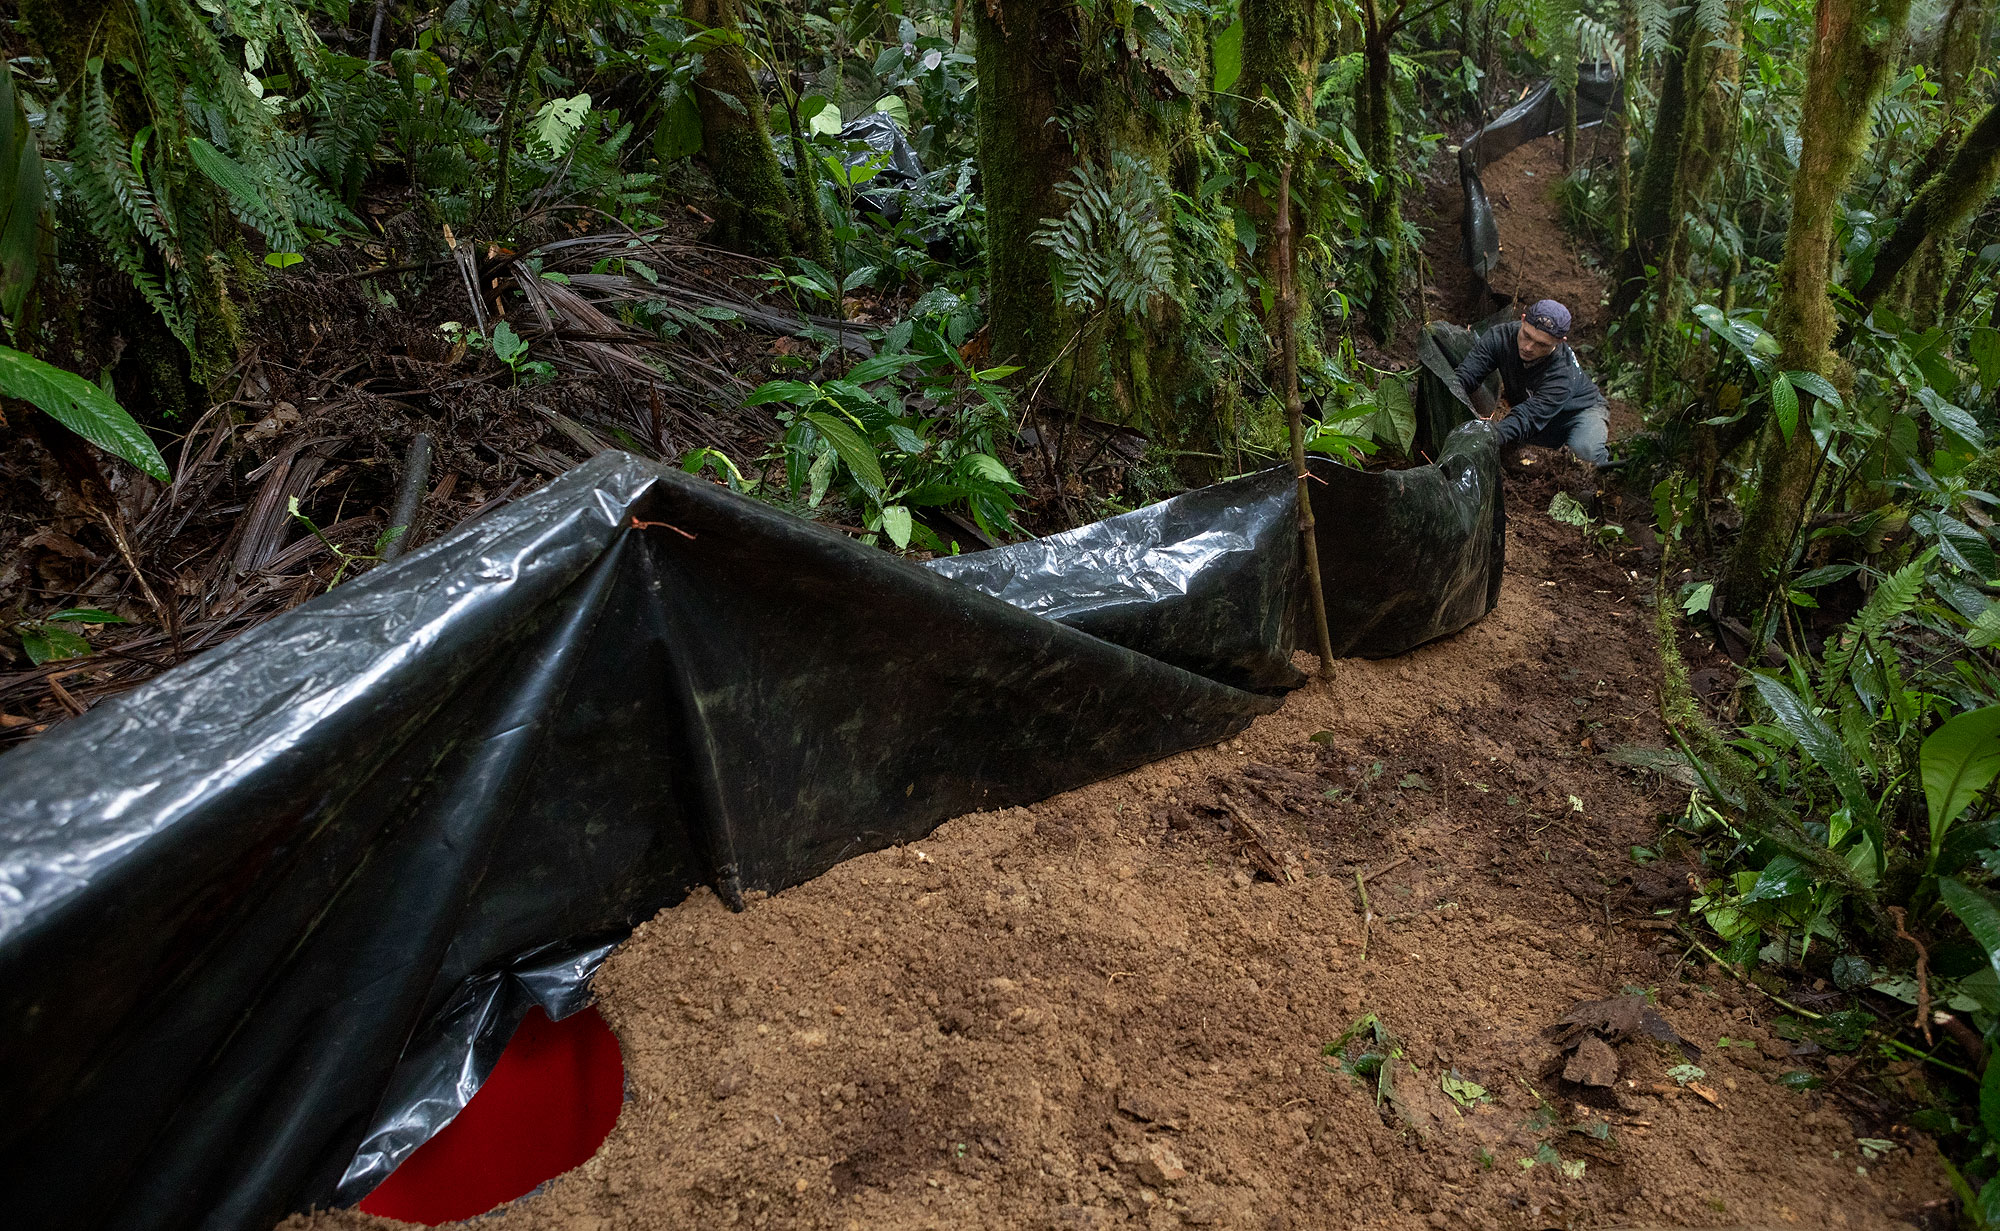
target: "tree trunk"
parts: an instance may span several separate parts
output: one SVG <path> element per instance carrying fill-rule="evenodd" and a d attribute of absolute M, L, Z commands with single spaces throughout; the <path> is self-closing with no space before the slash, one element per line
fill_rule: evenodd
<path fill-rule="evenodd" d="M 2000 105 L 1990 105 L 1964 135 L 1942 170 L 1928 178 L 1899 214 L 1894 229 L 1877 254 L 1868 279 L 1856 294 L 1863 304 L 1873 307 L 1927 241 L 1944 241 L 1990 195 L 2000 175 Z"/>
<path fill-rule="evenodd" d="M 1630 242 L 1621 256 L 1617 272 L 1617 285 L 1610 304 L 1610 319 L 1623 318 L 1644 292 L 1647 266 L 1655 265 L 1679 218 L 1680 206 L 1674 191 L 1689 110 L 1685 68 L 1691 49 L 1697 48 L 1701 37 L 1691 14 L 1684 14 L 1675 21 L 1672 38 L 1662 58 L 1658 103 L 1632 205 Z"/>
<path fill-rule="evenodd" d="M 1391 31 L 1382 21 L 1377 0 L 1362 0 L 1363 71 L 1356 100 L 1362 150 L 1377 178 L 1368 199 L 1367 219 L 1369 287 L 1364 319 L 1384 345 L 1390 341 L 1402 313 L 1400 298 L 1403 253 L 1393 114 L 1393 65 L 1390 54 Z"/>
<path fill-rule="evenodd" d="M 1207 78 L 1204 43 L 1192 28 L 1180 30 L 1173 45 L 1181 59 L 1166 67 L 1128 53 L 1123 30 L 1078 21 L 1081 10 L 1063 0 L 1017 0 L 976 8 L 980 172 L 986 205 L 989 311 L 993 355 L 1027 367 L 1043 401 L 1063 409 L 1066 424 L 1085 412 L 1135 426 L 1177 457 L 1211 456 L 1181 468 L 1184 479 L 1213 478 L 1226 435 L 1210 378 L 1193 362 L 1184 320 L 1185 272 L 1177 251 L 1172 288 L 1132 311 L 1107 302 L 1076 308 L 1061 303 L 1052 253 L 1034 239 L 1035 233 L 1070 208 L 1056 188 L 1086 163 L 1098 179 L 1130 188 L 1143 175 L 1153 216 L 1171 225 L 1170 193 L 1195 190 L 1191 157 L 1198 116 L 1188 87 Z M 1054 462 L 1063 468 L 1068 430 L 1059 427 Z"/>
<path fill-rule="evenodd" d="M 1631 79 L 1642 63 L 1640 30 L 1636 0 L 1621 0 L 1622 39 L 1625 50 L 1625 79 L 1619 85 L 1619 105 L 1615 119 L 1607 116 L 1607 123 L 1615 123 L 1617 142 L 1615 153 L 1616 183 L 1615 209 L 1612 241 L 1615 250 L 1621 253 L 1631 243 L 1632 223 L 1632 181 L 1630 157 L 1632 90 Z"/>
<path fill-rule="evenodd" d="M 1314 85 L 1326 38 L 1320 5 L 1313 0 L 1244 0 L 1241 11 L 1244 27 L 1242 70 L 1236 90 L 1247 101 L 1235 132 L 1269 177 L 1295 156 L 1285 148 L 1287 118 L 1309 127 L 1312 121 Z M 1273 231 L 1276 191 L 1274 179 L 1269 185 L 1247 184 L 1239 200 L 1243 210 L 1256 222 L 1262 246 L 1268 249 L 1276 242 Z M 1295 176 L 1292 189 L 1294 235 L 1306 212 L 1300 205 L 1299 177 Z M 1296 269 L 1287 274 L 1296 280 Z"/>
<path fill-rule="evenodd" d="M 722 246 L 766 256 L 784 256 L 807 247 L 809 237 L 796 200 L 788 190 L 772 144 L 764 102 L 752 79 L 743 47 L 721 43 L 705 50 L 695 92 L 702 130 L 702 154 L 720 194 L 712 240 Z M 707 28 L 741 30 L 740 0 L 685 0 L 681 11 L 689 22 Z M 810 183 L 811 168 L 796 168 L 803 183 Z"/>
<path fill-rule="evenodd" d="M 1690 243 L 1685 221 L 1689 209 L 1702 199 L 1717 167 L 1733 149 L 1738 123 L 1742 21 L 1732 17 L 1726 37 L 1698 39 L 1683 60 L 1683 87 L 1689 100 L 1700 100 L 1686 111 L 1670 197 L 1669 225 L 1657 252 L 1647 388 L 1656 401 L 1665 396 L 1673 360 L 1670 343 L 1677 339 L 1670 325 L 1680 314 L 1690 261 Z"/>
<path fill-rule="evenodd" d="M 1076 46 L 1081 36 L 1075 8 L 1061 0 L 1011 0 L 1006 6 L 975 4 L 978 147 L 987 236 L 988 316 L 994 360 L 1021 365 L 1039 378 L 1069 349 L 1078 326 L 1076 314 L 1058 303 L 1048 251 L 1031 240 L 1035 231 L 1065 208 L 1055 186 L 1066 179 L 1078 160 L 1059 118 L 1078 93 Z M 1046 383 L 1057 390 L 1069 383 L 1056 373 Z"/>
<path fill-rule="evenodd" d="M 1791 190 L 1792 210 L 1769 328 L 1780 344 L 1779 368 L 1838 376 L 1831 347 L 1836 321 L 1826 289 L 1832 272 L 1833 242 L 1841 197 L 1867 145 L 1871 110 L 1900 51 L 1910 0 L 1819 0 L 1801 110 L 1802 148 Z M 1811 497 L 1821 453 L 1805 423 L 1809 396 L 1800 391 L 1800 422 L 1788 440 L 1769 416 L 1761 438 L 1757 482 L 1725 571 L 1724 592 L 1729 611 L 1759 617 L 1773 591 Z"/>

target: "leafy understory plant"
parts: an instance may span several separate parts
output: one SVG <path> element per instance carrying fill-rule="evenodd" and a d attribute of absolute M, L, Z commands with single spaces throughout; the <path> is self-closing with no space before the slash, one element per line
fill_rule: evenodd
<path fill-rule="evenodd" d="M 994 433 L 1009 420 L 999 383 L 1019 370 L 1012 366 L 972 369 L 937 330 L 906 321 L 890 333 L 882 353 L 858 364 L 843 377 L 823 381 L 775 380 L 757 388 L 746 400 L 749 404 L 778 406 L 777 417 L 787 426 L 774 455 L 784 463 L 787 491 L 816 510 L 836 490 L 860 507 L 865 532 L 884 535 L 899 550 L 915 545 L 931 551 L 947 551 L 945 542 L 914 519 L 914 508 L 963 506 L 983 534 L 996 538 L 1018 531 L 1011 516 L 1024 489 L 995 453 Z M 914 389 L 907 376 L 918 372 Z"/>
<path fill-rule="evenodd" d="M 17 398 L 30 403 L 84 439 L 131 464 L 162 483 L 171 478 L 161 454 L 146 433 L 110 393 L 82 377 L 12 348 L 0 346 L 0 396 Z"/>
<path fill-rule="evenodd" d="M 123 617 L 99 608 L 70 608 L 55 612 L 38 620 L 18 622 L 10 626 L 31 662 L 37 667 L 49 662 L 89 657 L 93 648 L 88 640 L 65 625 L 103 625 L 128 623 Z"/>
<path fill-rule="evenodd" d="M 339 585 L 350 568 L 360 564 L 380 563 L 387 547 L 406 532 L 407 526 L 388 527 L 378 535 L 368 552 L 355 552 L 339 546 L 301 509 L 298 497 L 292 495 L 288 502 L 288 514 L 296 520 L 331 552 L 339 563 L 335 572 L 327 587 L 327 593 Z"/>

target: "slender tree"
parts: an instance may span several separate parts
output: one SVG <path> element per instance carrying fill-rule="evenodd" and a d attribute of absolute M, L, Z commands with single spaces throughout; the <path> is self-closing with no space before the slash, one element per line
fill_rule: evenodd
<path fill-rule="evenodd" d="M 714 43 L 703 52 L 702 69 L 695 82 L 695 97 L 702 127 L 702 156 L 720 192 L 714 239 L 722 245 L 764 255 L 781 256 L 815 248 L 812 226 L 787 186 L 772 143 L 765 105 L 750 73 L 749 61 L 739 40 Z M 740 33 L 742 26 L 741 0 L 683 0 L 682 13 L 688 21 L 705 28 Z M 801 182 L 805 184 L 806 168 L 800 167 Z"/>
<path fill-rule="evenodd" d="M 1910 0 L 1819 0 L 1801 108 L 1801 152 L 1791 186 L 1791 214 L 1769 323 L 1780 345 L 1780 367 L 1840 378 L 1832 348 L 1836 321 L 1828 292 L 1840 198 L 1867 146 L 1871 111 L 1901 50 Z M 1800 427 L 1786 435 L 1774 420 L 1766 424 L 1759 449 L 1756 484 L 1725 572 L 1725 600 L 1735 613 L 1755 615 L 1763 609 L 1802 523 L 1822 456 L 1811 432 Z"/>
<path fill-rule="evenodd" d="M 1637 303 L 1645 288 L 1647 267 L 1655 266 L 1681 215 L 1675 191 L 1688 115 L 1687 64 L 1701 37 L 1694 12 L 1686 12 L 1675 20 L 1670 40 L 1661 57 L 1659 95 L 1631 208 L 1631 235 L 1616 268 L 1617 283 L 1610 305 L 1611 319 L 1621 318 Z"/>

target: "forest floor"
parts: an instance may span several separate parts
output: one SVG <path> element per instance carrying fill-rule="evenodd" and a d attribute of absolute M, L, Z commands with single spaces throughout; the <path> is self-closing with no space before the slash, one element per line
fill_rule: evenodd
<path fill-rule="evenodd" d="M 630 1100 L 596 1158 L 477 1223 L 487 1231 L 653 1231 L 701 1224 L 831 1228 L 1182 1226 L 1245 1228 L 1679 1226 L 1948 1227 L 1954 1207 L 1929 1140 L 1895 1121 L 1922 1081 L 1913 1067 L 1825 1053 L 1673 929 L 1700 868 L 1662 826 L 1686 806 L 1687 786 L 1607 758 L 1623 747 L 1662 748 L 1648 544 L 1599 548 L 1543 513 L 1558 487 L 1592 500 L 1591 480 L 1559 457 L 1536 451 L 1508 465 L 1509 563 L 1498 609 L 1470 628 L 1393 661 L 1342 661 L 1226 745 L 1198 749 L 1032 806 L 957 818 L 920 843 L 867 855 L 734 914 L 705 892 L 643 925 L 597 976 L 601 1009 L 624 1045 Z M 1585 348 L 1601 339 L 1601 281 L 1556 222 L 1554 142 L 1543 140 L 1499 162 L 1486 175 L 1507 250 L 1496 288 L 1571 302 Z M 1433 271 L 1457 269 L 1456 183 L 1428 198 Z M 360 1231 L 397 1225 L 350 1210 L 289 1219 L 285 1231 Z M 1725 675 L 1711 649 L 1688 643 L 1697 681 Z M 1785 989 L 1794 999 L 1829 1007 L 1824 983 Z M 1439 301 L 1469 289 L 1433 273 Z M 1263 850 L 1245 843 L 1244 816 L 1263 834 Z"/>
<path fill-rule="evenodd" d="M 1847 1072 L 1860 1062 L 1778 1037 L 1771 1003 L 1692 951 L 1658 916 L 1684 902 L 1694 866 L 1683 852 L 1637 862 L 1687 800 L 1685 786 L 1605 759 L 1617 745 L 1662 746 L 1648 571 L 1633 547 L 1614 560 L 1542 513 L 1561 477 L 1547 459 L 1509 483 L 1509 563 L 1498 609 L 1465 631 L 1389 662 L 1343 661 L 1227 744 L 1195 750 L 1033 806 L 954 819 L 922 842 L 861 857 L 734 915 L 704 892 L 642 926 L 597 976 L 601 1010 L 623 1043 L 631 1098 L 600 1153 L 581 1167 L 476 1224 L 485 1231 L 636 1231 L 714 1225 L 831 1228 L 1179 1227 L 1948 1226 L 1948 1190 L 1929 1144 Z M 1575 1005 L 1612 998 L 1653 1006 L 1685 1047 L 1607 1027 L 1616 1061 L 1589 1042 L 1570 1059 L 1549 1032 Z M 1323 1052 L 1368 1013 L 1394 1038 L 1390 1098 Z M 1262 877 L 1229 821 L 1241 811 L 1305 871 L 1294 884 Z M 350 1211 L 291 1219 L 286 1231 L 359 1231 L 396 1225 Z M 1485 1088 L 1463 1108 L 1446 1092 L 1447 1076 Z M 1683 1088 L 1667 1070 L 1692 1060 L 1706 1075 Z"/>

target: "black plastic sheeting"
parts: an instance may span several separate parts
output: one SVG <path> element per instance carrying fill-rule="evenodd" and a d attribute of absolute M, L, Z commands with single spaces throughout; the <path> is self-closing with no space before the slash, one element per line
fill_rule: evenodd
<path fill-rule="evenodd" d="M 1501 248 L 1497 228 L 1481 175 L 1482 170 L 1526 142 L 1564 131 L 1567 117 L 1565 101 L 1552 83 L 1544 81 L 1478 131 L 1462 145 L 1459 156 L 1462 197 L 1462 256 L 1482 286 L 1497 266 Z M 1578 128 L 1589 128 L 1602 122 L 1622 106 L 1621 84 L 1609 62 L 1580 66 L 1577 85 Z"/>
<path fill-rule="evenodd" d="M 952 815 L 1030 802 L 1229 735 L 1279 704 L 1302 625 L 1294 481 L 1269 471 L 1059 536 L 921 567 L 668 468 L 612 452 L 417 552 L 280 617 L 0 759 L 0 1175 L 11 1226 L 262 1231 L 288 1212 L 357 1200 L 466 1103 L 530 1004 L 560 1017 L 587 1004 L 589 975 L 632 926 L 706 885 L 728 903 L 799 883 L 854 855 L 921 836 Z M 1344 651 L 1391 655 L 1477 620 L 1496 600 L 1502 557 L 1497 438 L 1483 422 L 1454 429 L 1433 466 L 1372 475 L 1319 463 L 1311 485 L 1332 622 Z"/>
<path fill-rule="evenodd" d="M 851 170 L 881 158 L 876 174 L 865 182 L 855 196 L 861 204 L 893 223 L 902 215 L 901 191 L 916 187 L 924 176 L 923 166 L 895 120 L 886 113 L 870 112 L 843 123 L 836 137 L 846 147 L 839 156 L 843 165 Z M 794 169 L 790 137 L 780 136 L 772 138 L 779 163 L 787 170 Z"/>

